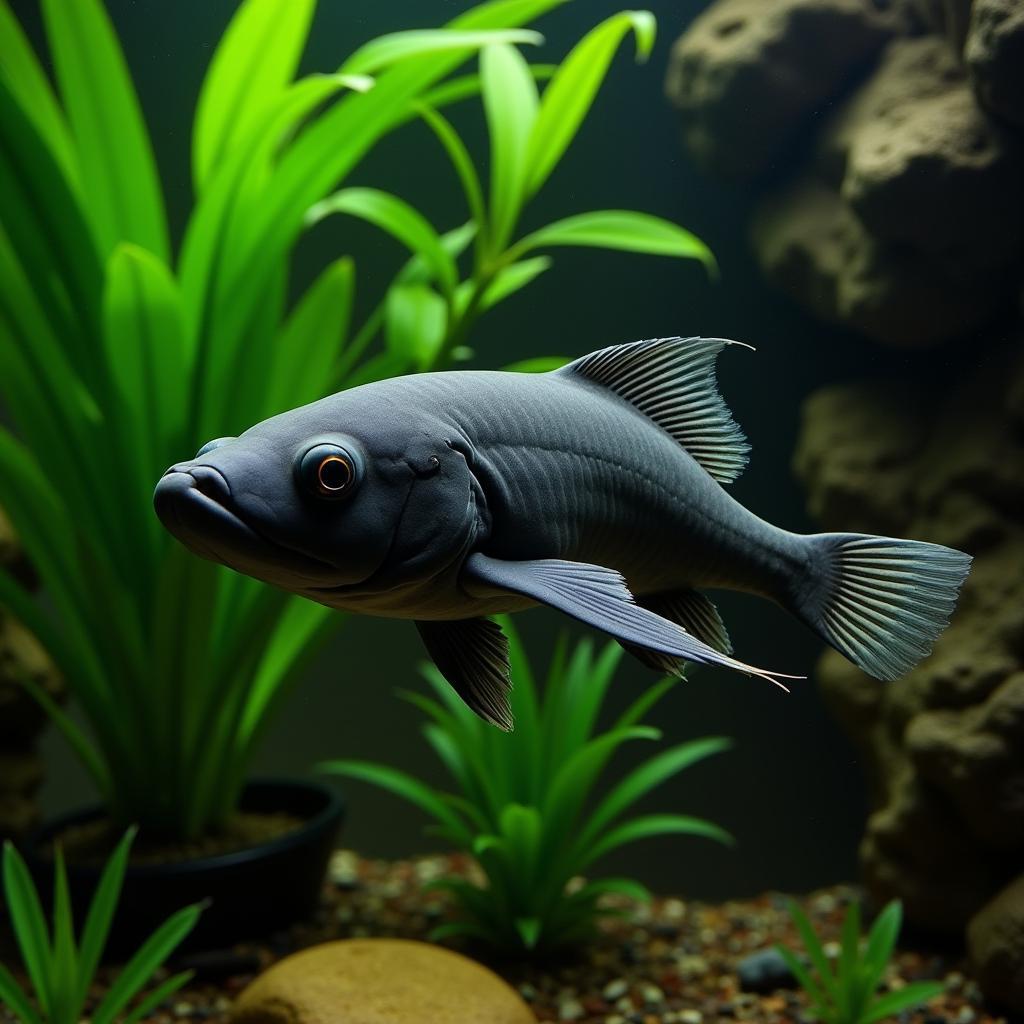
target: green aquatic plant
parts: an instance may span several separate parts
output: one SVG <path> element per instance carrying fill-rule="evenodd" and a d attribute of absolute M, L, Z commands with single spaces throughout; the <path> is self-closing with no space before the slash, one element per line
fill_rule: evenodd
<path fill-rule="evenodd" d="M 878 991 L 890 962 L 901 927 L 902 909 L 899 901 L 892 901 L 884 908 L 875 921 L 865 941 L 861 940 L 860 910 L 856 902 L 849 905 L 843 923 L 839 955 L 832 964 L 827 956 L 823 945 L 806 916 L 796 904 L 790 903 L 790 914 L 800 936 L 810 963 L 809 970 L 792 950 L 779 946 L 778 951 L 812 1002 L 811 1013 L 824 1024 L 872 1024 L 921 1004 L 942 992 L 944 987 L 940 982 L 914 982 L 879 995 Z"/>
<path fill-rule="evenodd" d="M 427 715 L 422 733 L 452 778 L 456 793 L 439 792 L 399 770 L 375 763 L 340 759 L 320 766 L 325 771 L 373 783 L 415 804 L 435 821 L 430 831 L 476 859 L 486 880 L 482 886 L 452 877 L 433 883 L 452 893 L 460 912 L 459 918 L 436 929 L 434 937 L 464 936 L 512 952 L 546 952 L 586 940 L 600 917 L 617 912 L 602 900 L 611 893 L 645 901 L 651 896 L 639 882 L 629 878 L 582 879 L 600 858 L 629 843 L 656 836 L 696 835 L 731 844 L 731 836 L 718 826 L 698 818 L 672 813 L 644 814 L 624 818 L 641 798 L 686 768 L 729 747 L 728 740 L 712 736 L 667 748 L 635 767 L 598 799 L 594 791 L 611 759 L 628 742 L 660 740 L 662 733 L 642 721 L 674 683 L 664 679 L 647 690 L 606 730 L 598 729 L 598 718 L 623 650 L 613 642 L 596 654 L 590 639 L 580 642 L 570 656 L 563 636 L 540 694 L 522 645 L 508 620 L 502 620 L 509 642 L 515 729 L 510 735 L 491 727 L 469 710 L 432 664 L 422 670 L 436 696 L 408 693 L 404 696 Z"/>
<path fill-rule="evenodd" d="M 628 212 L 583 213 L 517 239 L 518 215 L 554 169 L 586 115 L 618 45 L 632 30 L 644 55 L 655 31 L 649 14 L 626 12 L 600 24 L 555 68 L 529 66 L 516 47 L 542 41 L 526 24 L 565 0 L 490 0 L 437 29 L 389 34 L 360 47 L 332 73 L 295 78 L 316 0 L 243 0 L 214 53 L 198 99 L 191 144 L 195 203 L 178 253 L 172 252 L 155 161 L 128 69 L 101 0 L 40 0 L 57 92 L 5 0 L 0 0 L 0 394 L 16 430 L 0 429 L 0 468 L 6 509 L 45 586 L 41 600 L 0 570 L 0 601 L 43 642 L 65 675 L 87 730 L 37 692 L 92 776 L 116 826 L 133 823 L 176 839 L 218 828 L 235 808 L 255 746 L 296 671 L 342 616 L 192 557 L 161 528 L 150 506 L 153 485 L 169 464 L 191 455 L 201 444 L 333 391 L 391 374 L 438 368 L 465 354 L 471 327 L 484 312 L 528 284 L 550 261 L 535 251 L 561 245 L 596 245 L 714 262 L 700 241 L 667 221 Z M 400 198 L 370 188 L 336 189 L 376 141 L 415 119 L 425 119 L 445 147 L 468 199 L 468 222 L 441 233 Z M 289 301 L 291 253 L 302 233 L 328 215 L 358 215 L 396 236 L 412 254 L 363 325 L 351 330 L 356 265 L 348 254 L 330 262 L 296 301 Z M 441 110 L 482 96 L 491 138 L 491 186 L 487 197 L 465 146 Z M 478 53 L 480 73 L 456 71 Z"/>
<path fill-rule="evenodd" d="M 118 903 L 134 831 L 129 829 L 115 849 L 100 876 L 81 934 L 76 938 L 66 871 L 59 847 L 56 852 L 54 883 L 52 934 L 48 929 L 39 896 L 25 864 L 11 843 L 5 843 L 3 854 L 3 891 L 25 971 L 34 995 L 34 1004 L 7 968 L 0 964 L 0 1004 L 10 1009 L 21 1024 L 78 1024 L 83 1015 Z M 186 984 L 193 974 L 185 971 L 165 979 L 126 1013 L 128 1006 L 150 982 L 155 973 L 197 923 L 203 908 L 197 904 L 176 912 L 148 938 L 118 974 L 90 1014 L 91 1024 L 134 1024 L 145 1019 L 161 1003 Z"/>

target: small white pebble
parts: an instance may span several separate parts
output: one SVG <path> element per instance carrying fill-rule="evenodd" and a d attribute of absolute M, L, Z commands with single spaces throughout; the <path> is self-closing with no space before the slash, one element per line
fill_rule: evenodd
<path fill-rule="evenodd" d="M 685 916 L 686 906 L 683 901 L 676 899 L 668 899 L 662 906 L 662 915 L 667 918 L 674 921 L 681 919 Z"/>
<path fill-rule="evenodd" d="M 173 1008 L 173 1012 L 176 1017 L 188 1017 L 192 1015 L 194 1008 L 192 1004 L 186 1001 L 182 1001 L 175 1004 Z"/>
<path fill-rule="evenodd" d="M 602 991 L 603 998 L 613 1003 L 624 995 L 628 990 L 628 984 L 623 978 L 617 978 L 605 985 Z"/>
<path fill-rule="evenodd" d="M 969 1006 L 962 1006 L 954 1020 L 954 1024 L 972 1024 L 976 1016 L 975 1011 Z"/>
<path fill-rule="evenodd" d="M 628 996 L 624 996 L 615 1002 L 615 1008 L 622 1013 L 631 1014 L 635 1009 L 632 1001 Z"/>
<path fill-rule="evenodd" d="M 831 941 L 826 943 L 825 942 L 823 949 L 826 956 L 830 959 L 837 959 L 840 955 L 841 951 L 841 947 L 839 943 L 835 941 Z"/>
<path fill-rule="evenodd" d="M 693 1009 L 688 1009 L 680 1012 L 677 1019 L 683 1024 L 703 1024 L 703 1016 L 700 1011 Z"/>
<path fill-rule="evenodd" d="M 644 986 L 642 990 L 642 996 L 646 1004 L 651 1005 L 659 1005 L 664 1002 L 665 997 L 663 991 L 656 985 L 650 984 Z"/>
<path fill-rule="evenodd" d="M 834 896 L 828 893 L 824 893 L 814 898 L 812 902 L 813 909 L 824 915 L 832 913 L 837 908 L 837 902 Z"/>
<path fill-rule="evenodd" d="M 584 1008 L 578 1000 L 574 999 L 568 999 L 559 1003 L 559 1020 L 572 1021 L 578 1020 L 584 1016 L 585 1012 Z"/>

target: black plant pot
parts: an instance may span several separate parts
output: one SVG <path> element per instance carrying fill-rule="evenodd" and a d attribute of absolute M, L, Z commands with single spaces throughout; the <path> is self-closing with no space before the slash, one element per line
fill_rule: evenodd
<path fill-rule="evenodd" d="M 344 803 L 330 788 L 315 781 L 253 780 L 244 788 L 239 809 L 259 813 L 288 813 L 304 821 L 300 827 L 261 845 L 225 854 L 163 864 L 129 865 L 106 955 L 115 960 L 133 952 L 164 920 L 183 906 L 209 899 L 210 904 L 181 949 L 191 951 L 223 948 L 244 940 L 262 938 L 310 915 L 318 905 L 323 881 L 344 815 Z M 71 827 L 103 817 L 104 808 L 96 807 L 62 816 L 39 829 L 26 844 L 25 857 L 43 894 L 52 894 L 52 840 Z M 68 875 L 76 921 L 81 923 L 101 873 L 102 866 L 68 864 Z"/>

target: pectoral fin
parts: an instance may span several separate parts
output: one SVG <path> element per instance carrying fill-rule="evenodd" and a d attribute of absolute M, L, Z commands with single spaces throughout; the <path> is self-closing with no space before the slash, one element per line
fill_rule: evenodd
<path fill-rule="evenodd" d="M 484 596 L 503 591 L 522 595 L 557 609 L 612 636 L 620 642 L 683 660 L 723 666 L 766 679 L 781 686 L 775 677 L 780 675 L 748 665 L 712 648 L 674 623 L 637 604 L 621 575 L 614 570 L 590 564 L 551 559 L 510 562 L 496 559 L 477 553 L 467 559 L 462 583 L 469 593 Z"/>
<path fill-rule="evenodd" d="M 417 621 L 416 625 L 428 652 L 440 671 L 473 712 L 504 731 L 512 731 L 513 719 L 508 699 L 511 686 L 507 639 L 498 623 L 486 618 L 448 621 Z"/>

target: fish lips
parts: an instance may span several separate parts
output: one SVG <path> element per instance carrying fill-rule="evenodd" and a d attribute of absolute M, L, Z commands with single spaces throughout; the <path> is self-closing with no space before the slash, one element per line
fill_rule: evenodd
<path fill-rule="evenodd" d="M 330 585 L 338 582 L 340 573 L 336 567 L 270 541 L 245 522 L 234 509 L 229 485 L 220 471 L 210 466 L 196 465 L 188 467 L 171 467 L 159 481 L 154 492 L 154 508 L 164 527 L 185 546 L 199 556 L 289 590 Z"/>

